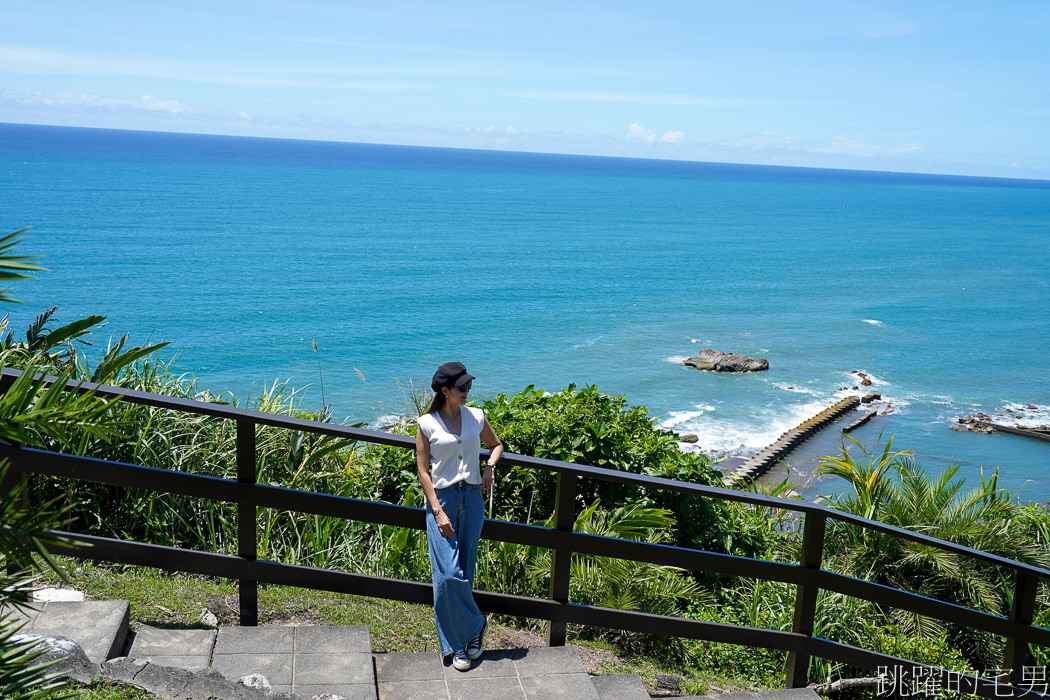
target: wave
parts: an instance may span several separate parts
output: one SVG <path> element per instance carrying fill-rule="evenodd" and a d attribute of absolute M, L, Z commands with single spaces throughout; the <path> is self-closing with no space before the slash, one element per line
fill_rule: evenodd
<path fill-rule="evenodd" d="M 812 396 L 825 396 L 827 392 L 821 392 L 816 390 L 803 387 L 796 385 L 777 383 L 772 384 L 772 386 L 777 389 L 790 392 L 804 394 Z"/>
<path fill-rule="evenodd" d="M 706 413 L 715 410 L 713 406 L 698 404 L 695 411 L 670 411 L 670 417 L 664 420 L 660 425 L 665 428 L 672 429 L 682 424 L 700 417 Z"/>
<path fill-rule="evenodd" d="M 571 350 L 578 350 L 584 348 L 591 347 L 604 338 L 604 335 L 585 340 L 575 345 L 571 346 Z"/>
<path fill-rule="evenodd" d="M 1007 402 L 1001 405 L 993 417 L 1002 422 L 1007 422 L 1012 425 L 1019 425 L 1023 427 L 1035 427 L 1050 425 L 1050 405 L 1042 405 Z"/>
<path fill-rule="evenodd" d="M 877 320 L 871 319 L 862 319 L 862 322 L 873 325 L 878 326 L 884 326 L 883 322 Z"/>
<path fill-rule="evenodd" d="M 830 405 L 832 400 L 826 398 L 799 404 L 780 407 L 764 407 L 748 416 L 737 418 L 720 417 L 715 407 L 699 405 L 692 411 L 674 411 L 661 423 L 662 427 L 671 428 L 680 433 L 694 433 L 698 438 L 695 449 L 714 456 L 750 457 L 773 442 L 782 434 Z"/>
<path fill-rule="evenodd" d="M 675 355 L 663 359 L 666 361 L 677 364 L 681 364 L 691 356 L 685 355 Z"/>

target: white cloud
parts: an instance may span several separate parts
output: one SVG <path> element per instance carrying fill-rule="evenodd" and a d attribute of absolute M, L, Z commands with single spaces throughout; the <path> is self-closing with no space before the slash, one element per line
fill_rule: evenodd
<path fill-rule="evenodd" d="M 628 133 L 630 138 L 637 139 L 651 144 L 656 138 L 654 133 L 637 123 L 631 123 L 628 128 Z"/>
<path fill-rule="evenodd" d="M 250 119 L 250 115 L 243 111 L 239 113 L 239 116 L 243 119 Z"/>
<path fill-rule="evenodd" d="M 0 72 L 19 75 L 118 76 L 173 80 L 214 84 L 274 88 L 320 88 L 386 91 L 397 90 L 436 90 L 444 88 L 433 83 L 433 77 L 494 77 L 498 74 L 491 65 L 457 59 L 440 63 L 429 60 L 421 60 L 404 65 L 345 60 L 311 64 L 303 67 L 296 64 L 284 66 L 241 60 L 222 62 L 193 57 L 173 59 L 144 56 L 129 57 L 88 53 L 62 53 L 43 48 L 0 45 Z M 390 76 L 418 76 L 422 79 L 406 83 L 391 81 Z"/>
<path fill-rule="evenodd" d="M 673 130 L 665 132 L 659 137 L 653 132 L 637 123 L 632 123 L 628 128 L 628 135 L 629 139 L 638 140 L 648 144 L 658 143 L 677 144 L 685 135 L 683 131 L 677 130 Z"/>
<path fill-rule="evenodd" d="M 460 48 L 432 47 L 363 43 L 346 41 L 322 37 L 285 38 L 281 41 L 287 43 L 307 44 L 331 46 L 400 52 L 428 52 L 452 54 L 478 54 L 482 52 Z"/>
<path fill-rule="evenodd" d="M 718 145 L 747 152 L 762 153 L 779 153 L 818 154 L 830 156 L 844 156 L 862 159 L 869 159 L 914 154 L 927 151 L 926 147 L 918 143 L 889 144 L 848 138 L 837 136 L 828 140 L 808 139 L 766 132 L 760 135 L 748 136 Z"/>
<path fill-rule="evenodd" d="M 503 94 L 511 97 L 555 101 L 582 102 L 598 102 L 664 105 L 708 106 L 730 106 L 747 104 L 749 100 L 715 97 L 701 97 L 689 95 L 603 92 L 591 92 L 587 91 L 571 92 L 529 90 L 527 91 L 509 91 Z"/>
<path fill-rule="evenodd" d="M 10 100 L 22 106 L 64 110 L 75 109 L 84 109 L 92 111 L 144 111 L 174 115 L 201 114 L 205 111 L 175 100 L 158 99 L 148 95 L 137 98 L 122 98 L 104 97 L 83 93 L 47 93 L 30 91 L 18 92 L 8 90 L 0 93 L 0 99 Z"/>

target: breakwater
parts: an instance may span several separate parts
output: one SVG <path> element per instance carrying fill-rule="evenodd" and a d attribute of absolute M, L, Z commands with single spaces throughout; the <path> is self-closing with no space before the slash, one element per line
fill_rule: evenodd
<path fill-rule="evenodd" d="M 724 486 L 733 486 L 746 481 L 753 481 L 764 474 L 778 461 L 784 458 L 798 445 L 820 430 L 841 417 L 861 404 L 861 400 L 855 396 L 850 396 L 839 401 L 784 433 L 773 443 L 724 476 L 723 481 Z"/>
<path fill-rule="evenodd" d="M 863 416 L 842 428 L 842 433 L 846 434 L 863 425 L 866 423 L 877 414 L 877 410 L 871 410 L 864 414 Z"/>

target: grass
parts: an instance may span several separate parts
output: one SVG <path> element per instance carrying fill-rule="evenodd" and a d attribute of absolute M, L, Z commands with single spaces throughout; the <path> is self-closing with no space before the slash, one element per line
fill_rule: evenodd
<path fill-rule="evenodd" d="M 90 686 L 81 686 L 76 688 L 73 696 L 80 700 L 151 700 L 157 697 L 145 691 L 127 686 L 117 686 L 97 680 L 92 682 Z M 48 700 L 71 697 L 66 690 L 43 696 Z"/>
<path fill-rule="evenodd" d="M 143 567 L 98 564 L 60 558 L 70 579 L 67 585 L 84 592 L 90 600 L 129 600 L 132 621 L 164 628 L 208 628 L 200 619 L 205 608 L 215 614 L 221 626 L 237 625 L 239 616 L 236 583 L 227 580 L 180 573 L 171 573 Z M 370 628 L 373 650 L 381 653 L 435 651 L 437 644 L 431 607 L 299 588 L 260 585 L 259 590 L 259 623 L 263 625 L 290 624 L 366 625 Z M 58 578 L 53 576 L 47 582 L 57 584 Z"/>
<path fill-rule="evenodd" d="M 144 567 L 102 564 L 58 557 L 69 578 L 64 584 L 53 573 L 44 578 L 42 584 L 68 586 L 84 592 L 89 600 L 129 600 L 131 621 L 164 628 L 208 628 L 200 619 L 205 608 L 217 616 L 220 626 L 238 624 L 238 600 L 235 582 L 190 574 L 170 573 Z M 259 592 L 259 624 L 299 624 L 368 625 L 374 652 L 432 652 L 438 649 L 432 609 L 428 606 L 290 587 L 260 585 Z M 730 689 L 752 689 L 754 684 L 732 677 L 726 678 L 710 669 L 669 668 L 657 659 L 637 655 L 628 657 L 607 642 L 573 639 L 590 673 L 637 673 L 652 691 L 658 674 L 680 675 L 683 694 L 702 694 Z M 536 631 L 536 620 L 498 619 L 513 626 L 494 625 L 488 641 L 492 649 L 542 645 L 542 638 Z M 78 689 L 77 697 L 92 700 L 135 700 L 151 697 L 136 690 L 97 682 L 89 688 Z"/>

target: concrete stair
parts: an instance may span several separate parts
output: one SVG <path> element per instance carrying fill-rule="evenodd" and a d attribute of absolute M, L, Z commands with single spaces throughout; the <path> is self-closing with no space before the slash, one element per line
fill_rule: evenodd
<path fill-rule="evenodd" d="M 97 664 L 119 655 L 124 646 L 129 629 L 130 607 L 128 601 L 64 602 L 35 602 L 21 609 L 0 607 L 0 614 L 10 614 L 24 624 L 19 633 L 46 636 L 64 636 L 74 639 L 84 650 L 89 660 Z"/>
<path fill-rule="evenodd" d="M 93 664 L 102 664 L 105 677 L 122 680 L 168 698 L 218 697 L 242 700 L 275 696 L 232 683 L 251 674 L 265 675 L 273 693 L 305 699 L 328 693 L 355 700 L 651 700 L 638 675 L 589 675 L 574 647 L 536 648 L 486 651 L 467 672 L 456 671 L 439 653 L 372 653 L 368 628 L 353 626 L 292 626 L 224 627 L 217 629 L 161 629 L 140 623 L 129 629 L 129 605 L 126 601 L 38 602 L 25 613 L 10 610 L 26 624 L 21 633 L 69 637 L 80 644 Z M 807 689 L 696 697 L 734 700 L 815 700 L 818 696 Z"/>

